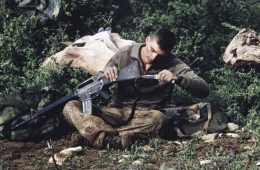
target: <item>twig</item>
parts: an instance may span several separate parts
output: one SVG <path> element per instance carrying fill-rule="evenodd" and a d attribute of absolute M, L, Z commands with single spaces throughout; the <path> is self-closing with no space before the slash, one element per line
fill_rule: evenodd
<path fill-rule="evenodd" d="M 47 140 L 47 145 L 49 150 L 50 149 L 52 153 L 51 152 L 52 156 L 51 156 L 55 165 L 55 167 L 57 170 L 61 170 L 60 169 L 57 164 L 56 161 L 55 157 L 54 156 L 55 152 L 53 148 Z"/>
<path fill-rule="evenodd" d="M 252 160 L 252 156 L 250 155 L 248 155 L 249 160 L 248 161 L 246 164 L 245 169 L 246 170 L 248 169 L 250 164 L 251 164 Z"/>

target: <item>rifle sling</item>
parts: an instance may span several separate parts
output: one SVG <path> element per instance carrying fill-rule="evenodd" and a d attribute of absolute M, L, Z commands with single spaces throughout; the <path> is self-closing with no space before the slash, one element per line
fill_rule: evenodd
<path fill-rule="evenodd" d="M 140 97 L 140 83 L 137 78 L 136 80 L 135 78 L 135 83 L 134 87 L 136 95 L 137 96 L 133 104 L 130 115 L 126 121 L 118 125 L 118 126 L 122 126 L 125 125 L 130 122 L 133 118 L 135 113 L 137 102 L 139 101 Z M 118 100 L 117 102 L 119 102 Z"/>

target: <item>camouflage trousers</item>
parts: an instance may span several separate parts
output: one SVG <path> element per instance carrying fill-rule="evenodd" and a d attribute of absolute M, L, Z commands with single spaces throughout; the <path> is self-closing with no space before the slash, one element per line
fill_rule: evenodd
<path fill-rule="evenodd" d="M 108 136 L 118 136 L 120 139 L 122 147 L 123 148 L 129 147 L 133 141 L 133 139 L 140 138 L 145 138 L 156 137 L 159 133 L 160 129 L 165 125 L 166 119 L 165 115 L 161 112 L 157 110 L 142 108 L 137 107 L 133 119 L 126 124 L 120 125 L 127 120 L 131 113 L 131 108 L 127 107 L 115 107 L 111 106 L 96 108 L 93 109 L 93 115 L 82 113 L 82 107 L 80 101 L 69 101 L 65 106 L 63 112 L 66 120 L 79 131 L 79 132 L 92 146 L 96 148 L 100 148 L 104 147 L 104 142 Z"/>

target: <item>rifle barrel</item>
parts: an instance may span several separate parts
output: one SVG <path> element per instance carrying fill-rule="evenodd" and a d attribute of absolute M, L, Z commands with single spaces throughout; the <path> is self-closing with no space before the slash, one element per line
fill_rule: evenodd
<path fill-rule="evenodd" d="M 19 127 L 36 118 L 43 115 L 49 111 L 50 111 L 58 107 L 59 107 L 64 104 L 70 100 L 75 99 L 77 98 L 77 94 L 73 93 L 71 93 L 58 100 L 53 103 L 50 104 L 38 111 L 28 119 L 15 125 L 11 127 L 11 130 L 13 130 Z"/>

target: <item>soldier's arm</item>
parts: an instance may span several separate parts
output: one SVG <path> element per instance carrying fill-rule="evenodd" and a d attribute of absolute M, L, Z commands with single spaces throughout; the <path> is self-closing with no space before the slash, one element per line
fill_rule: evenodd
<path fill-rule="evenodd" d="M 103 72 L 106 78 L 110 80 L 111 81 L 116 81 L 116 80 L 118 77 L 118 68 L 119 58 L 121 53 L 120 49 L 118 52 L 113 55 L 106 65 L 103 70 Z"/>
<path fill-rule="evenodd" d="M 209 87 L 206 81 L 194 73 L 193 70 L 182 61 L 178 59 L 175 59 L 173 63 L 173 67 L 169 70 L 171 71 L 179 77 L 176 82 L 177 86 L 178 85 L 189 92 L 193 95 L 200 98 L 204 98 L 208 96 L 209 94 Z"/>

